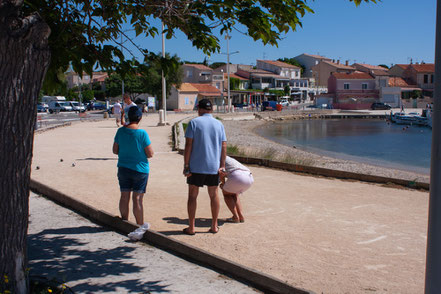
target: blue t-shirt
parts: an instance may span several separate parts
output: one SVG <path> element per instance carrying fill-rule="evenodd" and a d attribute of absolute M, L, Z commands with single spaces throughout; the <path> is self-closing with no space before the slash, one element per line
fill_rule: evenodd
<path fill-rule="evenodd" d="M 118 144 L 119 148 L 118 155 L 118 167 L 123 167 L 127 168 L 143 173 L 149 173 L 149 163 L 146 155 L 144 149 L 151 144 L 149 137 L 146 131 L 142 129 L 131 129 L 124 127 L 120 127 L 115 136 L 114 142 Z"/>
<path fill-rule="evenodd" d="M 212 117 L 212 115 L 207 113 L 190 121 L 186 130 L 185 137 L 193 139 L 192 149 L 190 157 L 189 167 L 191 172 L 205 174 L 217 174 L 220 166 L 221 153 L 222 149 L 222 142 L 226 142 L 226 137 L 223 124 L 218 120 Z"/>

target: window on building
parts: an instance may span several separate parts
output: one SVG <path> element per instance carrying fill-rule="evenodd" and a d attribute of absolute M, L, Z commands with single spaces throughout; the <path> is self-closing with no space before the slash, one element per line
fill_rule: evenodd
<path fill-rule="evenodd" d="M 187 70 L 187 77 L 192 77 L 193 75 L 192 71 L 191 70 Z"/>
<path fill-rule="evenodd" d="M 185 100 L 185 105 L 188 105 L 190 101 L 189 98 L 190 97 L 186 97 L 184 98 Z"/>
<path fill-rule="evenodd" d="M 351 84 L 347 83 L 344 83 L 344 89 L 347 90 L 351 87 L 349 85 Z"/>
<path fill-rule="evenodd" d="M 435 83 L 434 82 L 434 75 L 431 75 L 431 84 Z"/>
<path fill-rule="evenodd" d="M 368 88 L 368 84 L 366 83 L 362 83 L 362 89 L 365 90 Z"/>
<path fill-rule="evenodd" d="M 427 84 L 428 82 L 428 76 L 426 73 L 424 76 L 424 84 Z"/>

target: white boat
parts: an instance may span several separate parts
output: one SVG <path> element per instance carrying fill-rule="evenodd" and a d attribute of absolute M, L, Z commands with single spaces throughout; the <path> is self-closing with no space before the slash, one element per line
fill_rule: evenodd
<path fill-rule="evenodd" d="M 408 113 L 402 112 L 398 112 L 396 113 L 391 113 L 391 121 L 397 124 L 412 125 L 426 126 L 428 123 L 428 119 L 415 112 Z"/>

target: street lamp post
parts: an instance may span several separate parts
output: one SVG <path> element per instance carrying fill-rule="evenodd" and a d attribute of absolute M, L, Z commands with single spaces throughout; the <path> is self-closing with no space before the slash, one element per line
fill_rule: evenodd
<path fill-rule="evenodd" d="M 240 52 L 238 51 L 237 51 L 230 53 L 229 50 L 229 41 L 231 38 L 227 31 L 225 38 L 227 41 L 227 51 L 226 56 L 227 54 L 227 98 L 228 112 L 231 112 L 231 106 L 230 87 L 230 71 L 229 67 L 230 61 L 230 55 L 235 54 Z"/>
<path fill-rule="evenodd" d="M 166 113 L 166 81 L 164 76 L 164 72 L 162 69 L 162 97 L 164 116 L 164 123 L 165 125 L 167 120 Z M 165 46 L 164 29 L 164 24 L 162 21 L 162 57 L 165 58 Z"/>

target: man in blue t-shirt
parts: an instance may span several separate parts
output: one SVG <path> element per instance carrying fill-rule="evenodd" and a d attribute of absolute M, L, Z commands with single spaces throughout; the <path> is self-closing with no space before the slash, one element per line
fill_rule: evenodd
<path fill-rule="evenodd" d="M 218 194 L 219 176 L 219 171 L 225 169 L 226 147 L 226 137 L 224 127 L 222 123 L 211 115 L 212 109 L 212 103 L 207 99 L 201 99 L 198 104 L 198 117 L 190 121 L 185 134 L 186 140 L 184 154 L 184 174 L 187 178 L 187 183 L 189 187 L 187 208 L 189 216 L 189 226 L 182 231 L 186 234 L 191 235 L 195 235 L 195 216 L 197 204 L 197 198 L 199 191 L 199 187 L 207 186 L 211 206 L 212 216 L 212 223 L 209 232 L 213 233 L 217 233 L 219 229 L 217 223 L 220 206 Z"/>

